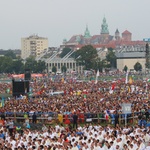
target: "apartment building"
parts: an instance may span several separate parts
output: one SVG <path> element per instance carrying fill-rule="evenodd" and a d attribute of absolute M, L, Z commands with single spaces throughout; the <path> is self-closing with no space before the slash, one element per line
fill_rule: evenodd
<path fill-rule="evenodd" d="M 37 35 L 32 35 L 30 36 L 25 38 L 21 38 L 21 55 L 22 59 L 25 59 L 30 56 L 34 56 L 37 57 L 41 55 L 44 51 L 48 49 L 48 38 L 40 37 Z"/>

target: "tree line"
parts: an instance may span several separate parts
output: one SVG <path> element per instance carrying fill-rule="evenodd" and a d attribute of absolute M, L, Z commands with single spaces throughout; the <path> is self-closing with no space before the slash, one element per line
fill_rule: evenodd
<path fill-rule="evenodd" d="M 28 57 L 25 61 L 19 57 L 15 57 L 17 56 L 12 52 L 14 51 L 11 50 L 7 52 L 4 56 L 0 56 L 0 73 L 24 73 L 25 69 L 29 69 L 32 71 L 30 72 L 37 73 L 41 73 L 46 69 L 46 65 L 44 61 L 38 60 L 40 61 L 36 61 L 34 57 Z"/>
<path fill-rule="evenodd" d="M 102 60 L 98 55 L 98 51 L 92 46 L 91 45 L 88 45 L 84 46 L 78 50 L 75 51 L 70 57 L 74 58 L 76 61 L 78 66 L 81 65 L 85 68 L 82 69 L 86 70 L 90 70 L 92 69 L 96 71 L 97 70 L 101 71 L 101 73 L 103 69 L 108 69 L 117 68 L 116 63 L 117 65 L 116 61 L 117 59 L 115 53 L 112 48 L 108 48 L 107 55 L 106 53 L 106 58 Z M 5 55 L 0 57 L 0 73 L 24 73 L 25 68 L 26 69 L 30 69 L 32 73 L 41 73 L 45 71 L 47 69 L 46 64 L 45 62 L 40 60 L 38 61 L 36 61 L 35 57 L 31 56 L 26 59 L 25 61 L 15 55 L 12 50 L 9 50 Z M 63 58 L 66 54 L 70 52 L 72 50 L 69 48 L 64 48 L 60 54 L 60 57 Z M 142 69 L 142 65 L 138 62 L 134 65 L 134 69 L 137 71 L 143 70 Z M 66 66 L 62 66 L 61 70 L 62 72 L 66 72 L 67 70 Z M 56 73 L 57 71 L 56 67 L 54 65 L 51 71 Z M 128 69 L 128 68 L 125 64 L 123 71 L 127 71 Z"/>

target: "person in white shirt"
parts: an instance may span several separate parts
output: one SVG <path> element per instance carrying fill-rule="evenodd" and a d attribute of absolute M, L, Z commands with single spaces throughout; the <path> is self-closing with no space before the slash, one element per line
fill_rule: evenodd
<path fill-rule="evenodd" d="M 72 146 L 71 150 L 78 150 L 77 143 L 74 143 L 73 148 Z"/>
<path fill-rule="evenodd" d="M 85 142 L 82 148 L 82 150 L 90 150 L 88 146 L 88 144 L 87 146 Z"/>
<path fill-rule="evenodd" d="M 114 143 L 112 140 L 109 144 L 110 144 L 110 146 L 109 150 L 115 150 Z"/>
<path fill-rule="evenodd" d="M 145 129 L 143 137 L 145 144 L 145 146 L 147 146 L 150 140 L 150 136 L 146 131 Z"/>
<path fill-rule="evenodd" d="M 145 146 L 144 142 L 141 140 L 139 140 L 138 143 L 139 145 L 138 146 L 139 150 L 144 150 Z"/>
<path fill-rule="evenodd" d="M 9 129 L 9 133 L 11 137 L 13 135 L 14 123 L 12 119 L 10 119 L 8 123 Z"/>
<path fill-rule="evenodd" d="M 100 142 L 99 141 L 98 146 L 96 150 L 105 150 L 105 148 L 103 146 L 102 142 Z"/>
<path fill-rule="evenodd" d="M 144 150 L 150 150 L 150 141 L 145 148 Z"/>

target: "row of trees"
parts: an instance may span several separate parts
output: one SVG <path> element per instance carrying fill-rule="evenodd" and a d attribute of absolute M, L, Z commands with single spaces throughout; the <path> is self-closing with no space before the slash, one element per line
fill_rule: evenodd
<path fill-rule="evenodd" d="M 66 73 L 67 71 L 67 67 L 66 66 L 62 66 L 61 69 L 61 71 L 62 73 Z M 54 65 L 52 68 L 52 72 L 56 73 L 57 71 L 57 69 Z"/>
<path fill-rule="evenodd" d="M 42 72 L 46 69 L 46 65 L 44 61 L 36 61 L 34 57 L 31 57 L 27 58 L 25 62 L 20 58 L 16 57 L 16 55 L 12 52 L 14 51 L 7 51 L 9 52 L 5 54 L 6 55 L 0 57 L 0 73 L 24 73 L 24 70 L 28 68 L 29 70 L 30 68 L 31 72 L 38 73 Z"/>

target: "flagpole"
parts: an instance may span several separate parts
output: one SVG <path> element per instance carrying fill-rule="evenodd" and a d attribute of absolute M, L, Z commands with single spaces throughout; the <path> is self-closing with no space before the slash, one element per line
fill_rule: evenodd
<path fill-rule="evenodd" d="M 129 72 L 127 70 L 126 77 L 125 83 L 127 84 L 128 82 L 128 76 Z"/>
<path fill-rule="evenodd" d="M 99 70 L 97 70 L 95 82 L 95 84 L 97 84 L 99 75 Z"/>

